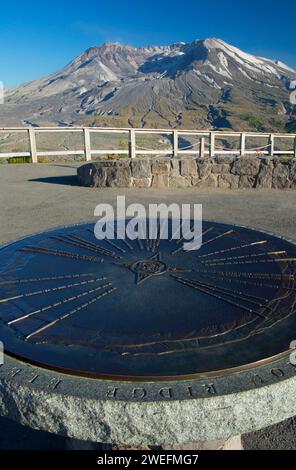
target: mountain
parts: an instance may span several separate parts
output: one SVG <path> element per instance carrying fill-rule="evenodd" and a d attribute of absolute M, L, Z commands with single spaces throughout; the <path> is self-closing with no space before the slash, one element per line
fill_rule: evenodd
<path fill-rule="evenodd" d="M 219 39 L 207 39 L 185 43 L 181 42 L 167 46 L 135 48 L 117 43 L 108 43 L 88 49 L 63 69 L 49 76 L 6 90 L 5 103 L 1 108 L 0 126 L 20 124 L 45 125 L 54 124 L 65 125 L 76 124 L 145 127 L 215 128 L 241 130 L 280 131 L 294 127 L 296 110 L 289 100 L 291 81 L 296 79 L 296 71 L 282 62 L 255 56 L 244 52 Z"/>

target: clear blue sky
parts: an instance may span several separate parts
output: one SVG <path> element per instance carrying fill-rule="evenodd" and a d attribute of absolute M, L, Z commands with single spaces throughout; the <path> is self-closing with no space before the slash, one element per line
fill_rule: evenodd
<path fill-rule="evenodd" d="M 141 46 L 151 44 L 166 44 L 181 41 L 187 42 L 208 37 L 218 37 L 251 53 L 282 60 L 296 68 L 296 48 L 295 33 L 296 1 L 255 0 L 181 0 L 149 0 L 145 1 L 123 0 L 83 0 L 79 2 L 64 0 L 53 0 L 46 2 L 28 0 L 1 2 L 0 13 L 0 79 L 6 87 L 34 79 L 58 70 L 87 48 L 108 41 L 118 41 L 135 46 Z"/>

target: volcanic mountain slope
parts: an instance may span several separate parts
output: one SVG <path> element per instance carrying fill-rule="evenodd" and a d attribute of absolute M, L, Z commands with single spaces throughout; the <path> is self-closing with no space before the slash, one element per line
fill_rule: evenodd
<path fill-rule="evenodd" d="M 49 76 L 6 91 L 5 104 L 1 106 L 0 125 L 23 124 L 47 125 L 52 124 L 75 124 L 146 127 L 221 128 L 238 130 L 249 129 L 264 131 L 289 129 L 289 124 L 295 120 L 296 112 L 289 99 L 291 82 L 296 79 L 296 71 L 281 62 L 250 55 L 218 39 L 208 39 L 185 43 L 178 43 L 167 46 L 135 48 L 117 43 L 107 43 L 99 47 L 91 47 L 62 70 Z"/>

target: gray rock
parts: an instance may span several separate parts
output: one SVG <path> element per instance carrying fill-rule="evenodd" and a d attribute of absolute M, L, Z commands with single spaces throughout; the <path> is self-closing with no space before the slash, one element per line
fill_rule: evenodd
<path fill-rule="evenodd" d="M 237 189 L 239 185 L 239 177 L 238 175 L 226 174 L 224 175 L 220 175 L 218 178 L 218 187 L 221 189 Z"/>
<path fill-rule="evenodd" d="M 135 178 L 150 178 L 151 176 L 151 160 L 147 159 L 133 159 L 131 163 L 132 176 Z"/>
<path fill-rule="evenodd" d="M 212 168 L 212 173 L 217 174 L 229 174 L 230 172 L 230 165 L 225 163 L 217 164 L 218 163 L 213 163 Z"/>
<path fill-rule="evenodd" d="M 97 168 L 96 172 L 93 177 L 93 187 L 104 187 L 106 186 L 107 172 L 105 168 L 99 168 L 101 167 Z"/>
<path fill-rule="evenodd" d="M 294 189 L 296 189 L 296 162 L 295 162 L 291 165 L 290 174 L 291 188 Z"/>
<path fill-rule="evenodd" d="M 180 175 L 180 160 L 178 159 L 172 159 L 171 162 L 170 176 L 173 178 L 181 176 Z"/>
<path fill-rule="evenodd" d="M 245 176 L 240 176 L 239 181 L 238 187 L 241 189 L 249 189 L 255 187 L 255 183 L 256 179 L 254 176 L 249 176 L 243 175 Z"/>
<path fill-rule="evenodd" d="M 226 164 L 231 165 L 235 160 L 236 162 L 236 157 L 229 156 L 223 155 L 216 155 L 214 159 L 213 158 L 214 163 L 219 164 Z"/>
<path fill-rule="evenodd" d="M 273 167 L 273 162 L 267 162 L 265 161 L 261 163 L 261 164 L 258 176 L 257 177 L 256 184 L 256 188 L 271 188 L 272 186 L 272 180 L 274 165 Z"/>
<path fill-rule="evenodd" d="M 199 159 L 198 161 L 197 159 L 198 174 L 201 180 L 202 179 L 207 179 L 211 173 L 212 169 L 212 162 L 209 160 L 203 160 Z"/>
<path fill-rule="evenodd" d="M 77 173 L 78 180 L 81 185 L 86 186 L 90 186 L 90 187 L 94 186 L 94 176 L 96 173 L 97 169 L 95 164 L 91 163 L 82 166 L 78 168 Z"/>
<path fill-rule="evenodd" d="M 196 160 L 194 159 L 185 158 L 181 160 L 181 176 L 196 176 L 197 174 L 197 167 Z"/>
<path fill-rule="evenodd" d="M 169 176 L 165 174 L 157 174 L 152 176 L 152 187 L 155 188 L 164 188 L 169 186 Z"/>
<path fill-rule="evenodd" d="M 167 175 L 169 174 L 170 166 L 170 160 L 166 159 L 167 160 L 161 159 L 156 159 L 156 160 L 152 162 L 152 171 L 153 175 L 161 175 L 165 174 Z"/>
<path fill-rule="evenodd" d="M 260 160 L 259 158 L 251 157 L 240 157 L 234 162 L 232 166 L 231 173 L 236 175 L 243 176 L 257 176 L 260 166 Z"/>
<path fill-rule="evenodd" d="M 289 167 L 287 164 L 279 163 L 281 162 L 276 162 L 275 167 L 273 172 L 272 187 L 276 189 L 285 189 L 289 188 L 291 184 L 289 179 L 290 175 Z"/>
<path fill-rule="evenodd" d="M 133 187 L 138 188 L 149 188 L 151 185 L 151 178 L 133 178 L 132 185 Z"/>
<path fill-rule="evenodd" d="M 131 175 L 130 162 L 128 161 L 118 161 L 113 167 L 107 168 L 107 172 L 106 185 L 109 187 L 117 187 L 119 188 L 130 187 L 132 183 L 131 179 Z"/>
<path fill-rule="evenodd" d="M 290 180 L 293 181 L 296 179 L 296 163 L 295 158 L 291 163 L 290 167 L 290 171 L 289 176 Z"/>
<path fill-rule="evenodd" d="M 202 188 L 208 188 L 212 187 L 213 188 L 217 187 L 217 176 L 213 174 L 209 174 L 209 176 L 208 177 L 204 179 L 200 179 L 199 177 L 193 177 L 191 178 L 191 182 L 192 186 Z"/>
<path fill-rule="evenodd" d="M 190 187 L 191 185 L 191 179 L 190 177 L 176 176 L 175 177 L 171 177 L 169 183 L 170 187 L 175 188 L 183 188 Z"/>

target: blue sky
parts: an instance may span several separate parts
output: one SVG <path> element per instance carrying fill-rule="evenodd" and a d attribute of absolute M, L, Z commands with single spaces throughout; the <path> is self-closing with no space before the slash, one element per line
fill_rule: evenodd
<path fill-rule="evenodd" d="M 296 52 L 295 31 L 296 4 L 295 0 L 278 1 L 270 0 L 241 0 L 237 1 L 225 0 L 182 1 L 166 0 L 129 1 L 107 0 L 103 1 L 85 0 L 78 2 L 65 0 L 45 2 L 28 0 L 24 1 L 15 0 L 11 2 L 2 2 L 0 9 L 0 80 L 8 87 L 49 74 L 63 67 L 76 56 L 89 47 L 108 41 L 118 41 L 135 46 L 155 44 L 167 44 L 180 41 L 188 41 L 210 37 L 217 37 L 254 54 L 282 60 L 296 68 Z"/>

